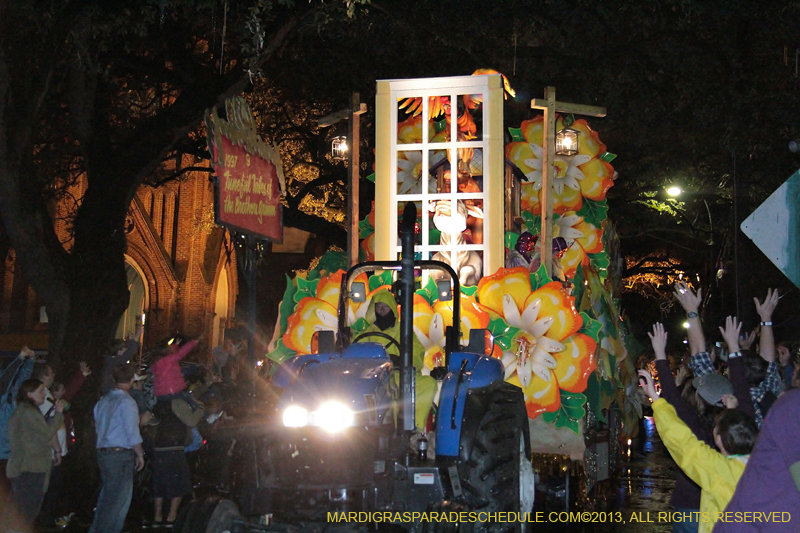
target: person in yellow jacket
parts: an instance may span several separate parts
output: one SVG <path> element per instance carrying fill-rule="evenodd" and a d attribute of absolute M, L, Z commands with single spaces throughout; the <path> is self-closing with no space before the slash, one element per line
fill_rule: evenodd
<path fill-rule="evenodd" d="M 378 332 L 387 335 L 397 341 L 397 345 L 383 341 L 379 336 L 368 336 L 363 340 L 368 341 L 382 342 L 386 347 L 387 352 L 396 365 L 400 355 L 399 345 L 400 341 L 400 323 L 398 315 L 398 308 L 393 294 L 388 289 L 380 289 L 373 294 L 366 313 L 365 318 L 370 324 L 360 335 L 372 332 Z M 424 363 L 424 349 L 417 336 L 413 334 L 413 343 L 412 350 L 415 373 L 415 426 L 420 433 L 424 433 L 427 419 L 430 412 L 437 389 L 435 378 L 421 374 Z"/>
<path fill-rule="evenodd" d="M 735 408 L 736 398 L 728 394 L 722 400 L 727 408 L 720 416 L 713 430 L 714 439 L 719 451 L 715 450 L 697 438 L 677 414 L 674 407 L 656 393 L 652 377 L 646 370 L 639 370 L 640 379 L 643 383 L 644 391 L 653 402 L 654 419 L 661 439 L 675 461 L 688 477 L 701 487 L 701 494 L 699 522 L 699 533 L 711 533 L 718 516 L 722 514 L 734 493 L 739 479 L 743 474 L 746 463 L 758 436 L 758 429 L 753 419 Z"/>

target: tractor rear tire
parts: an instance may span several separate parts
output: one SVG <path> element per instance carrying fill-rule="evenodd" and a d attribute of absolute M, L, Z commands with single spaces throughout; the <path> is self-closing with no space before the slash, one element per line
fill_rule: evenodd
<path fill-rule="evenodd" d="M 532 509 L 523 509 L 521 486 L 529 476 L 522 471 L 527 457 L 523 452 L 524 434 L 516 415 L 515 400 L 508 395 L 501 392 L 493 397 L 489 408 L 483 416 L 472 444 L 469 459 L 459 466 L 459 475 L 466 502 L 472 512 L 479 513 L 514 512 L 512 513 L 529 512 Z M 517 521 L 501 522 L 484 522 L 474 523 L 476 533 L 491 532 L 515 532 L 524 531 L 525 524 Z"/>

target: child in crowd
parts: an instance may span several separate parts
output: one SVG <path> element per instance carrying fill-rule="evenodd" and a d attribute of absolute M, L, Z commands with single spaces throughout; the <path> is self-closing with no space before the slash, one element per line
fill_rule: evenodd
<path fill-rule="evenodd" d="M 647 371 L 640 370 L 639 374 L 645 392 L 653 402 L 654 420 L 662 441 L 680 468 L 701 487 L 701 499 L 698 520 L 700 533 L 711 533 L 718 513 L 722 513 L 734 494 L 738 480 L 744 472 L 746 463 L 758 436 L 758 429 L 753 419 L 735 408 L 737 403 L 735 397 L 727 393 L 719 399 L 727 407 L 719 417 L 713 431 L 714 440 L 719 452 L 699 440 L 677 414 L 674 407 L 656 393 L 652 377 Z M 705 378 L 722 377 L 715 375 L 710 375 Z"/>
<path fill-rule="evenodd" d="M 193 410 L 198 407 L 187 387 L 187 384 L 181 371 L 180 363 L 198 344 L 202 337 L 194 340 L 189 340 L 179 335 L 170 340 L 166 349 L 160 357 L 152 363 L 151 370 L 153 377 L 153 394 L 159 402 L 180 398 L 187 402 Z"/>

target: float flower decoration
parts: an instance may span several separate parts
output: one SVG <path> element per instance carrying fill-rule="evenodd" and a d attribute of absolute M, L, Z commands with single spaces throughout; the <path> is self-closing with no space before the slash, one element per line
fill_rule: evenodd
<path fill-rule="evenodd" d="M 568 211 L 575 211 L 588 218 L 595 224 L 604 221 L 607 208 L 606 193 L 613 184 L 614 168 L 608 163 L 614 156 L 606 152 L 606 147 L 599 139 L 598 134 L 589 127 L 585 120 L 579 119 L 568 126 L 580 132 L 579 152 L 572 156 L 556 156 L 554 162 L 556 173 L 553 184 L 554 192 L 554 212 L 561 213 Z M 521 185 L 521 208 L 536 214 L 541 214 L 540 193 L 542 184 L 543 136 L 544 128 L 543 117 L 539 116 L 521 124 L 520 128 L 508 128 L 513 140 L 505 148 L 506 160 L 512 163 L 525 175 L 527 182 Z M 556 130 L 565 127 L 565 117 L 557 116 Z"/>
<path fill-rule="evenodd" d="M 345 270 L 339 270 L 333 274 L 320 277 L 298 275 L 287 287 L 281 307 L 281 317 L 286 316 L 285 327 L 281 327 L 282 335 L 274 350 L 267 355 L 273 361 L 280 363 L 292 357 L 311 353 L 311 342 L 314 332 L 323 330 L 336 331 L 338 327 L 337 309 L 342 278 Z M 368 326 L 365 316 L 372 296 L 378 289 L 390 287 L 391 273 L 387 272 L 382 275 L 376 275 L 368 278 L 366 274 L 359 275 L 355 280 L 365 282 L 369 288 L 366 302 L 349 302 L 348 321 L 354 333 L 358 333 Z"/>
<path fill-rule="evenodd" d="M 563 237 L 568 247 L 560 258 L 560 263 L 567 279 L 575 279 L 578 265 L 587 265 L 592 264 L 595 269 L 604 272 L 609 264 L 608 256 L 605 252 L 603 236 L 605 223 L 601 223 L 599 227 L 584 218 L 573 211 L 568 211 L 561 215 L 555 214 L 553 218 L 554 237 Z M 524 211 L 523 216 L 523 230 L 536 234 L 541 226 L 541 217 Z M 514 236 L 510 241 L 516 242 L 517 234 L 513 234 Z"/>
<path fill-rule="evenodd" d="M 444 365 L 445 349 L 445 325 L 452 323 L 453 315 L 453 301 L 438 301 L 435 281 L 429 277 L 427 284 L 422 288 L 417 290 L 414 296 L 414 332 L 425 350 L 423 374 L 428 375 L 434 367 Z M 489 314 L 477 301 L 474 295 L 478 287 L 462 287 L 460 303 L 461 321 L 461 337 L 464 343 L 468 340 L 470 329 L 484 329 L 488 327 L 490 320 Z M 501 355 L 498 348 L 498 357 Z"/>
<path fill-rule="evenodd" d="M 399 194 L 417 194 L 422 192 L 423 183 L 428 187 L 428 191 L 436 191 L 436 178 L 431 173 L 424 181 L 422 174 L 422 150 L 404 150 L 397 153 L 397 185 Z M 421 116 L 412 116 L 398 124 L 398 144 L 419 144 L 423 142 L 423 122 Z M 447 135 L 446 129 L 436 132 L 433 122 L 428 124 L 428 138 L 433 142 L 443 142 Z M 436 150 L 430 152 L 430 167 L 434 166 L 446 158 L 446 150 Z"/>
<path fill-rule="evenodd" d="M 538 272 L 531 274 L 523 267 L 501 269 L 480 281 L 477 288 L 478 302 L 491 316 L 489 328 L 501 350 L 500 356 L 506 370 L 506 381 L 521 387 L 525 396 L 528 417 L 535 418 L 542 413 L 544 420 L 558 427 L 568 427 L 578 433 L 580 420 L 585 414 L 586 397 L 581 393 L 586 390 L 588 377 L 596 369 L 595 356 L 600 324 L 586 314 L 576 312 L 573 298 L 567 294 L 560 283 L 550 281 L 542 267 Z"/>

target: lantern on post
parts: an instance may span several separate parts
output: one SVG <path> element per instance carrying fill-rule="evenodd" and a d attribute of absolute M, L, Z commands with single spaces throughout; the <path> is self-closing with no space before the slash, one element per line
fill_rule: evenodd
<path fill-rule="evenodd" d="M 556 134 L 555 145 L 555 154 L 563 156 L 571 156 L 578 153 L 579 143 L 578 139 L 579 131 L 569 128 L 564 128 Z"/>
<path fill-rule="evenodd" d="M 347 154 L 348 150 L 347 139 L 345 136 L 337 136 L 332 139 L 332 144 L 331 153 L 333 161 L 343 161 L 347 159 Z"/>

